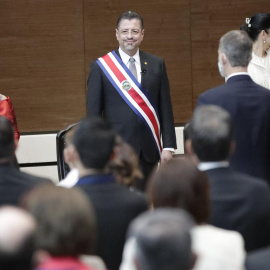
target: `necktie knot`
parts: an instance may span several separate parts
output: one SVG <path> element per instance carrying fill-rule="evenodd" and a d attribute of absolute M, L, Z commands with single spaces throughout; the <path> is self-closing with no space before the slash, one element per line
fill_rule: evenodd
<path fill-rule="evenodd" d="M 132 57 L 130 57 L 129 61 L 132 63 L 136 62 L 134 61 L 136 60 Z"/>

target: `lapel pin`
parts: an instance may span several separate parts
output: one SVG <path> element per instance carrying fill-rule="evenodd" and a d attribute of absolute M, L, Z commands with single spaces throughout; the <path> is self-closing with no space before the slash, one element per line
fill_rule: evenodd
<path fill-rule="evenodd" d="M 147 65 L 147 62 L 144 62 L 145 65 Z"/>

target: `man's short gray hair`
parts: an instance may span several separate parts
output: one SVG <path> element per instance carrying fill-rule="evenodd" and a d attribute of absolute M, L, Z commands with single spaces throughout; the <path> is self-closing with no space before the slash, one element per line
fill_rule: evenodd
<path fill-rule="evenodd" d="M 221 37 L 219 45 L 219 50 L 220 52 L 225 54 L 227 57 L 232 67 L 236 67 L 239 66 L 243 67 L 247 67 L 251 59 L 252 49 L 253 44 L 252 41 L 246 32 L 239 30 L 232 30 L 227 33 Z"/>
<path fill-rule="evenodd" d="M 164 208 L 147 212 L 139 216 L 132 224 L 129 231 L 129 236 L 134 238 L 136 242 L 135 260 L 140 270 L 153 270 L 157 269 L 176 270 L 188 270 L 192 268 L 193 258 L 191 248 L 191 239 L 189 231 L 194 224 L 193 220 L 189 214 L 183 210 L 170 208 Z"/>

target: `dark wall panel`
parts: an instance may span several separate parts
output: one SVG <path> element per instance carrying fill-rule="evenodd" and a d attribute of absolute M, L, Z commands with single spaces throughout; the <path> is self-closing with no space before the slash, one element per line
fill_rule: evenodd
<path fill-rule="evenodd" d="M 85 113 L 85 98 L 84 47 L 83 24 L 83 2 L 74 0 L 38 0 L 18 1 L 1 0 L 0 9 L 0 49 L 1 53 L 0 70 L 0 93 L 10 96 L 16 111 L 18 124 L 21 131 L 38 131 L 59 130 L 71 122 L 78 121 Z"/>

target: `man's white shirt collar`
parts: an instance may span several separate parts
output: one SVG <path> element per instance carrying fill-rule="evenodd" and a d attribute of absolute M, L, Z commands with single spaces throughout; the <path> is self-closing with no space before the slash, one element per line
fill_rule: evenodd
<path fill-rule="evenodd" d="M 217 162 L 203 162 L 199 163 L 198 168 L 200 171 L 204 171 L 208 170 L 213 169 L 224 167 L 229 167 L 229 162 L 227 161 L 221 161 Z"/>
<path fill-rule="evenodd" d="M 141 82 L 141 65 L 140 61 L 139 48 L 136 53 L 133 57 L 135 60 L 135 64 L 137 71 L 137 79 L 140 84 Z M 129 60 L 131 56 L 130 56 L 127 54 L 119 47 L 119 53 L 122 60 L 125 65 L 129 68 Z"/>
<path fill-rule="evenodd" d="M 228 79 L 234 76 L 241 75 L 245 75 L 249 76 L 248 72 L 235 72 L 237 73 L 233 73 L 229 75 L 229 76 L 225 78 L 226 83 Z"/>
<path fill-rule="evenodd" d="M 119 47 L 119 53 L 122 60 L 125 65 L 129 66 L 129 60 L 131 56 L 130 56 L 127 54 Z M 133 57 L 135 60 L 135 64 L 139 64 L 140 66 L 140 62 L 139 49 L 138 49 L 136 53 Z"/>

